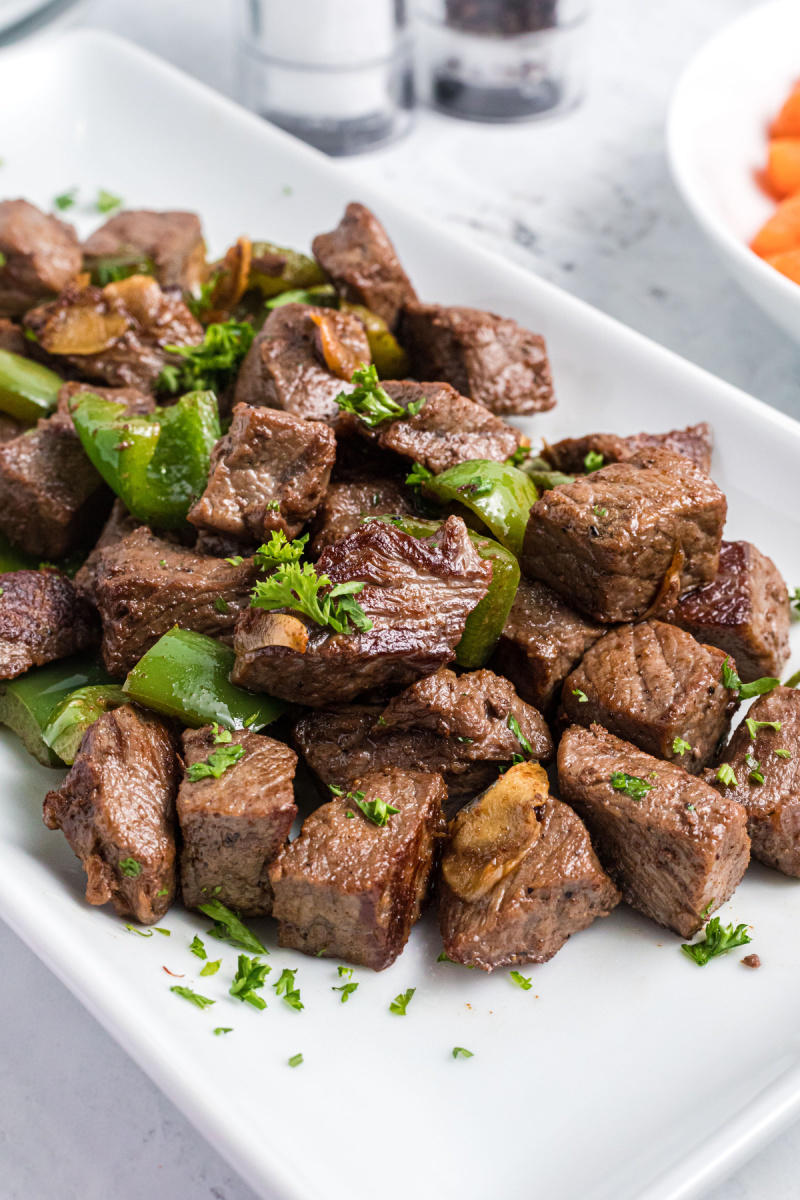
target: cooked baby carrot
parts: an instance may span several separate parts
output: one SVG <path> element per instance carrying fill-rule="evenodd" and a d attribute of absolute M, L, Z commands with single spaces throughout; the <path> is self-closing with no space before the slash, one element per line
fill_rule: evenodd
<path fill-rule="evenodd" d="M 800 137 L 780 137 L 772 140 L 769 145 L 766 179 L 771 190 L 777 198 L 781 199 L 796 194 L 800 189 Z"/>
<path fill-rule="evenodd" d="M 795 283 L 800 284 L 800 249 L 794 249 L 775 255 L 766 258 L 766 262 Z"/>
<path fill-rule="evenodd" d="M 798 84 L 787 99 L 770 129 L 770 138 L 800 137 L 800 84 Z"/>
<path fill-rule="evenodd" d="M 779 204 L 777 210 L 756 235 L 751 245 L 754 252 L 764 258 L 771 257 L 796 248 L 800 248 L 800 195 L 795 195 Z"/>

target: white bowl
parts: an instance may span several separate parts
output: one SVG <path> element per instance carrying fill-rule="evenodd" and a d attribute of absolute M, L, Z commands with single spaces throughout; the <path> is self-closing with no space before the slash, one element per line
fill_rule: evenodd
<path fill-rule="evenodd" d="M 668 150 L 674 179 L 687 204 L 735 279 L 759 306 L 794 338 L 800 342 L 800 287 L 771 267 L 749 249 L 749 243 L 776 206 L 758 187 L 754 174 L 766 164 L 768 128 L 800 75 L 800 3 L 796 0 L 774 0 L 746 14 L 708 42 L 685 70 L 674 92 L 668 119 Z"/>

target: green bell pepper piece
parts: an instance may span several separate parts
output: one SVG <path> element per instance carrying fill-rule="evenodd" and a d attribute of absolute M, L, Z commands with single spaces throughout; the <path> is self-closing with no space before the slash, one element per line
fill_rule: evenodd
<path fill-rule="evenodd" d="M 492 535 L 518 559 L 521 555 L 530 509 L 539 498 L 537 489 L 531 478 L 521 470 L 505 463 L 476 459 L 459 464 L 423 483 L 423 493 L 443 503 L 456 501 L 467 507 L 482 520 Z"/>
<path fill-rule="evenodd" d="M 110 679 L 101 662 L 95 655 L 79 655 L 33 669 L 13 680 L 0 684 L 0 723 L 7 725 L 19 736 L 29 753 L 45 766 L 60 767 L 65 764 L 44 740 L 44 731 L 61 701 L 77 689 L 92 685 L 109 683 Z"/>
<path fill-rule="evenodd" d="M 213 392 L 199 391 L 186 394 L 171 407 L 157 408 L 153 414 L 130 415 L 119 406 L 87 391 L 74 397 L 70 410 L 84 450 L 98 471 L 135 517 L 161 528 L 174 528 L 182 525 L 192 504 L 204 490 L 207 482 L 211 451 L 221 435 L 217 403 Z"/>
<path fill-rule="evenodd" d="M 294 250 L 280 247 L 268 242 L 252 242 L 252 261 L 248 281 L 248 289 L 257 288 L 266 299 L 289 290 L 309 289 L 327 283 L 327 277 L 315 260 Z M 258 259 L 276 254 L 283 256 L 286 260 L 281 274 L 277 276 L 264 274 L 258 270 Z"/>
<path fill-rule="evenodd" d="M 180 629 L 176 626 L 162 637 L 139 661 L 127 677 L 123 689 L 131 699 L 162 714 L 180 719 L 187 725 L 196 727 L 215 722 L 229 729 L 249 728 L 257 732 L 281 716 L 287 709 L 286 703 L 267 696 L 253 694 L 231 683 L 229 677 L 236 657 L 231 649 L 213 638 L 191 631 Z"/>
<path fill-rule="evenodd" d="M 384 320 L 365 306 L 340 300 L 340 309 L 355 315 L 363 322 L 370 350 L 372 364 L 376 367 L 379 379 L 398 380 L 406 378 L 410 372 L 410 364 L 406 352 L 399 344 Z"/>
<path fill-rule="evenodd" d="M 0 350 L 0 410 L 22 422 L 33 424 L 37 419 L 47 416 L 56 406 L 58 392 L 64 381 L 55 372 L 36 362 L 8 351 Z"/>
<path fill-rule="evenodd" d="M 520 579 L 520 568 L 516 558 L 497 542 L 480 533 L 468 529 L 470 539 L 481 557 L 492 562 L 492 580 L 485 596 L 467 617 L 463 635 L 456 649 L 456 661 L 466 669 L 476 669 L 486 664 L 501 634 L 516 595 Z M 409 535 L 417 538 L 430 537 L 438 531 L 443 522 L 418 518 L 387 516 L 373 519 L 393 524 Z"/>
<path fill-rule="evenodd" d="M 576 476 L 557 471 L 544 459 L 540 457 L 529 457 L 524 463 L 521 468 L 532 480 L 540 491 L 550 490 L 558 486 L 575 482 Z"/>
<path fill-rule="evenodd" d="M 266 301 L 265 308 L 271 310 L 292 303 L 297 303 L 316 306 L 336 308 L 338 303 L 338 297 L 333 287 L 328 284 L 307 289 L 294 289 L 281 292 Z"/>
<path fill-rule="evenodd" d="M 73 764 L 84 735 L 88 729 L 102 714 L 127 703 L 129 698 L 118 684 L 109 684 L 77 688 L 57 704 L 43 732 L 43 740 L 60 759 L 69 766 Z"/>

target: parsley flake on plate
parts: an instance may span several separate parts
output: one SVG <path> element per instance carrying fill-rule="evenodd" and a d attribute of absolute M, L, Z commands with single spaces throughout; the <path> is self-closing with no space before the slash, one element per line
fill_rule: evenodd
<path fill-rule="evenodd" d="M 95 207 L 98 212 L 105 214 L 113 211 L 121 207 L 123 203 L 122 198 L 115 195 L 104 189 L 100 188 L 95 203 Z"/>
<path fill-rule="evenodd" d="M 641 778 L 618 771 L 614 771 L 610 778 L 612 788 L 625 794 L 638 803 L 642 801 L 654 785 Z"/>
<path fill-rule="evenodd" d="M 712 959 L 723 955 L 733 949 L 750 943 L 752 939 L 747 935 L 747 925 L 741 924 L 735 928 L 732 924 L 722 927 L 719 917 L 714 917 L 705 928 L 705 939 L 699 942 L 681 945 L 681 950 L 699 966 L 705 965 Z"/>
<path fill-rule="evenodd" d="M 212 976 L 218 972 L 221 966 L 222 959 L 207 962 L 201 970 L 199 974 L 204 977 Z"/>
<path fill-rule="evenodd" d="M 510 977 L 516 986 L 526 991 L 532 989 L 532 981 L 530 977 L 524 977 L 519 971 L 510 971 Z"/>
<path fill-rule="evenodd" d="M 74 187 L 54 197 L 54 206 L 61 211 L 67 210 L 73 207 L 76 202 L 78 191 L 78 187 Z"/>
<path fill-rule="evenodd" d="M 455 1060 L 460 1057 L 466 1058 L 470 1058 L 474 1056 L 474 1053 L 463 1047 L 454 1047 L 452 1051 L 452 1056 Z"/>
<path fill-rule="evenodd" d="M 288 1065 L 293 1068 L 294 1068 L 302 1064 L 304 1060 L 302 1052 L 294 1055 L 288 1059 Z"/>
<path fill-rule="evenodd" d="M 261 941 L 240 919 L 236 914 L 220 902 L 212 899 L 208 902 L 199 906 L 199 910 L 215 921 L 214 928 L 208 931 L 208 936 L 213 936 L 257 955 L 267 955 L 268 951 Z"/>
<path fill-rule="evenodd" d="M 390 1004 L 389 1011 L 397 1015 L 406 1015 L 407 1008 L 416 990 L 415 988 L 410 988 L 396 997 Z"/>
<path fill-rule="evenodd" d="M 303 1010 L 304 1006 L 300 998 L 300 992 L 295 985 L 295 977 L 297 969 L 292 969 L 284 968 L 280 977 L 273 985 L 277 995 L 282 997 L 289 1006 L 297 1011 Z"/>
<path fill-rule="evenodd" d="M 350 995 L 356 991 L 359 985 L 358 982 L 348 982 L 342 985 L 331 989 L 342 993 L 341 998 L 341 1003 L 346 1003 L 348 1000 Z"/>
<path fill-rule="evenodd" d="M 219 1036 L 233 1031 L 233 1027 L 217 1027 L 213 1030 L 214 1036 Z"/>
<path fill-rule="evenodd" d="M 230 994 L 258 1009 L 263 1011 L 267 1006 L 266 1001 L 255 993 L 264 987 L 266 975 L 271 971 L 270 966 L 261 962 L 258 958 L 251 959 L 245 955 L 240 955 L 238 959 L 238 968 L 229 990 Z"/>
<path fill-rule="evenodd" d="M 184 998 L 192 1003 L 200 1009 L 204 1009 L 213 1005 L 215 1001 L 199 994 L 187 987 L 175 985 L 170 987 L 170 991 Z"/>
<path fill-rule="evenodd" d="M 125 928 L 129 931 L 136 934 L 141 937 L 148 938 L 153 936 L 153 931 L 151 930 L 145 932 L 130 924 L 126 924 Z"/>

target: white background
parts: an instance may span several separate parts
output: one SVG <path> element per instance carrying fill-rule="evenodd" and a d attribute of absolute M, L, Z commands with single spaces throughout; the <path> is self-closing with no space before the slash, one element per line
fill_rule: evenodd
<path fill-rule="evenodd" d="M 439 218 L 467 228 L 482 241 L 771 404 L 800 418 L 800 352 L 728 281 L 685 212 L 668 176 L 662 130 L 668 97 L 682 66 L 718 27 L 754 5 L 743 0 L 596 0 L 591 91 L 583 109 L 561 120 L 519 127 L 489 128 L 451 122 L 424 112 L 407 141 L 351 163 L 356 175 L 389 185 L 397 197 Z M 0 924 L 0 1075 L 0 1197 L 12 1200 L 255 1200 L 253 1195 L 61 985 L 7 929 Z M 235 0 L 85 0 L 77 20 L 129 36 L 229 95 L 236 95 L 233 20 Z M 711 1196 L 710 1200 L 797 1200 L 800 1169 L 800 1132 L 792 1129 Z"/>

